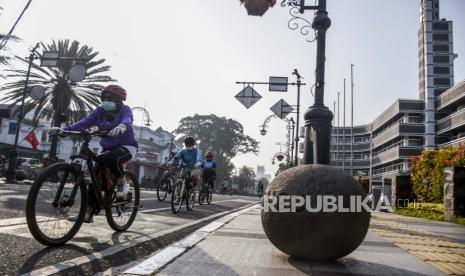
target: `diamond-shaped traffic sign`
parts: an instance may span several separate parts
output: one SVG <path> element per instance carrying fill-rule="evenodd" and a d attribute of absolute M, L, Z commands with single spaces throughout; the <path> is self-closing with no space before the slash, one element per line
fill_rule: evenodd
<path fill-rule="evenodd" d="M 238 100 L 248 109 L 249 108 L 259 100 L 263 97 L 249 85 L 248 85 L 234 97 Z"/>
<path fill-rule="evenodd" d="M 282 99 L 279 101 L 274 105 L 270 108 L 278 117 L 282 119 L 287 116 L 287 115 L 293 111 L 293 109 L 287 102 Z"/>

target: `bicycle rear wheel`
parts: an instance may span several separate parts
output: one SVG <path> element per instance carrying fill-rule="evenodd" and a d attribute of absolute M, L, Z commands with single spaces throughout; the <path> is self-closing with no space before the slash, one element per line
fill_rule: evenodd
<path fill-rule="evenodd" d="M 199 194 L 198 199 L 199 205 L 203 205 L 205 201 L 208 194 L 207 193 L 204 187 L 204 184 L 202 184 L 199 190 Z"/>
<path fill-rule="evenodd" d="M 195 204 L 196 198 L 196 193 L 197 195 L 196 189 L 193 185 L 192 187 L 193 184 L 191 184 L 191 188 L 188 191 L 186 197 L 186 207 L 188 211 L 192 210 Z"/>
<path fill-rule="evenodd" d="M 171 195 L 171 208 L 173 212 L 175 214 L 179 212 L 181 208 L 183 201 L 183 193 L 184 193 L 183 189 L 185 189 L 184 182 L 184 181 L 180 179 L 180 180 L 177 181 L 174 187 L 173 191 Z"/>
<path fill-rule="evenodd" d="M 57 163 L 48 167 L 42 171 L 34 182 L 29 192 L 26 204 L 26 217 L 28 228 L 35 239 L 41 243 L 48 246 L 55 246 L 63 244 L 72 239 L 81 227 L 86 212 L 87 204 L 87 188 L 83 179 L 81 173 L 77 167 L 71 164 L 63 163 Z"/>
<path fill-rule="evenodd" d="M 159 201 L 164 201 L 168 195 L 171 183 L 171 179 L 167 177 L 166 178 L 164 177 L 161 181 L 157 188 L 157 197 Z"/>
<path fill-rule="evenodd" d="M 106 215 L 107 221 L 111 228 L 117 232 L 121 232 L 127 230 L 131 226 L 135 219 L 139 208 L 140 200 L 140 189 L 139 184 L 135 175 L 131 172 L 125 172 L 125 177 L 130 186 L 130 190 L 127 194 L 125 199 L 116 199 L 116 191 L 113 191 L 111 204 L 106 209 Z"/>
<path fill-rule="evenodd" d="M 207 204 L 211 204 L 212 200 L 212 198 L 213 192 L 210 190 L 208 190 L 206 198 L 207 202 Z"/>

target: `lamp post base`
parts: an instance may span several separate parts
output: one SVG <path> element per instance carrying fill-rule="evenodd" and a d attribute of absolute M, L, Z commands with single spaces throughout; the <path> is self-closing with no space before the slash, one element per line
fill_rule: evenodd
<path fill-rule="evenodd" d="M 333 114 L 325 105 L 317 105 L 315 104 L 308 109 L 304 116 L 306 129 L 306 135 L 304 147 L 304 156 L 305 164 L 323 164 L 330 165 L 331 159 L 330 155 L 331 133 Z"/>

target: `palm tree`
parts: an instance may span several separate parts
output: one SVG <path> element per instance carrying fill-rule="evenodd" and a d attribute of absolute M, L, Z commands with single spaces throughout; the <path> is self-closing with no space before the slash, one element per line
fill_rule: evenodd
<path fill-rule="evenodd" d="M 42 85 L 48 91 L 42 99 L 37 100 L 27 97 L 24 107 L 25 113 L 34 110 L 33 125 L 37 125 L 38 121 L 42 119 L 52 120 L 52 126 L 60 126 L 64 121 L 75 122 L 93 110 L 100 103 L 100 92 L 103 88 L 103 83 L 114 81 L 111 77 L 103 74 L 110 71 L 110 66 L 104 64 L 106 60 L 97 58 L 99 53 L 95 51 L 90 47 L 86 45 L 82 45 L 77 41 L 70 42 L 68 39 L 62 40 L 54 41 L 50 44 L 46 45 L 42 43 L 40 47 L 46 51 L 52 51 L 59 52 L 60 57 L 69 57 L 73 59 L 60 59 L 56 67 L 43 67 L 33 64 L 31 70 L 28 86 Z M 21 103 L 22 95 L 26 77 L 28 71 L 22 70 L 8 70 L 9 74 L 7 77 L 15 80 L 5 84 L 0 90 L 5 93 L 0 102 L 16 105 Z M 86 78 L 79 82 L 74 82 L 69 79 L 68 73 L 71 67 L 76 64 L 83 64 L 87 69 Z M 53 158 L 56 154 L 57 139 L 53 139 L 49 156 Z M 26 65 L 28 60 L 18 57 L 16 57 Z"/>

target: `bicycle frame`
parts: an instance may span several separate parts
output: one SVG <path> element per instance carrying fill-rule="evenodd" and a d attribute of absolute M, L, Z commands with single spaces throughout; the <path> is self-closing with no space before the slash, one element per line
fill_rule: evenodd
<path fill-rule="evenodd" d="M 102 198 L 102 184 L 98 179 L 95 169 L 94 162 L 100 166 L 105 168 L 105 165 L 98 159 L 96 154 L 89 149 L 89 143 L 93 135 L 89 134 L 84 136 L 79 131 L 79 135 L 83 136 L 84 142 L 78 155 L 72 155 L 70 158 L 70 162 L 75 165 L 80 167 L 80 171 L 82 172 L 74 185 L 73 189 L 70 196 L 70 200 L 68 204 L 72 205 L 78 189 L 78 183 L 84 180 L 84 172 L 87 167 L 91 179 L 91 183 L 98 206 L 102 209 L 107 207 L 108 203 Z M 56 207 L 59 201 L 63 190 L 66 183 L 67 175 L 61 181 L 54 199 L 53 204 Z M 80 165 L 75 162 L 76 159 L 81 159 Z M 77 134 L 74 132 L 67 132 L 73 134 Z"/>

